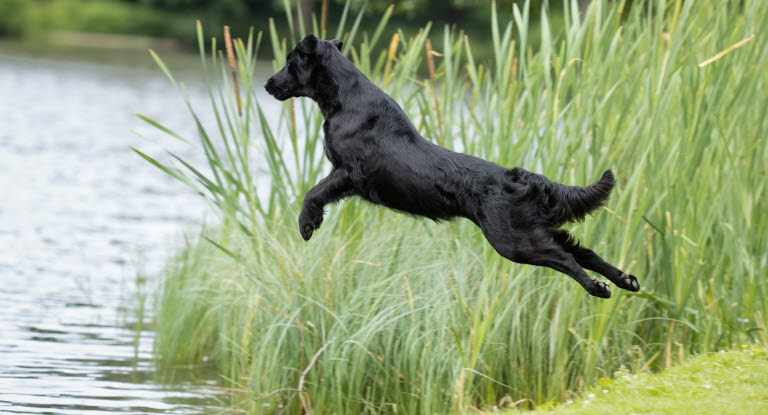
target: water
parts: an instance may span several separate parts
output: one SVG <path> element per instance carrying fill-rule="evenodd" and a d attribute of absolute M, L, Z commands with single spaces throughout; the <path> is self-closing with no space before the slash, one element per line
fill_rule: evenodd
<path fill-rule="evenodd" d="M 172 141 L 163 139 L 162 146 L 146 142 L 131 133 L 131 129 L 148 136 L 162 137 L 133 114 L 140 112 L 194 137 L 181 97 L 158 71 L 144 68 L 0 57 L 0 413 L 70 414 L 129 413 L 211 413 L 221 406 L 222 393 L 212 376 L 198 370 L 176 374 L 176 383 L 163 384 L 151 361 L 152 332 L 143 331 L 136 346 L 135 332 L 129 328 L 136 320 L 136 273 L 156 274 L 185 232 L 196 233 L 204 216 L 215 220 L 199 197 L 138 157 L 129 147 L 134 145 L 151 154 L 158 154 Z M 191 83 L 192 101 L 205 101 L 203 93 Z M 174 150 L 192 159 L 191 149 L 180 144 Z M 142 53 L 142 65 L 152 61 Z"/>

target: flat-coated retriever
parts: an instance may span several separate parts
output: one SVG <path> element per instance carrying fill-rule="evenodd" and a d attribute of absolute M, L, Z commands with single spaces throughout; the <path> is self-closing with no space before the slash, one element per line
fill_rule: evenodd
<path fill-rule="evenodd" d="M 607 284 L 590 278 L 583 268 L 600 273 L 620 288 L 632 291 L 639 291 L 637 279 L 609 264 L 591 250 L 580 246 L 566 230 L 557 229 L 567 222 L 580 220 L 597 208 L 607 199 L 614 185 L 614 176 L 609 169 L 592 185 L 584 187 L 562 185 L 518 167 L 509 169 L 476 157 L 448 150 L 422 138 L 397 103 L 373 83 L 341 53 L 340 40 L 320 40 L 310 33 L 287 56 L 286 66 L 265 83 L 266 90 L 277 99 L 285 100 L 291 97 L 308 97 L 317 102 L 325 120 L 323 125 L 325 152 L 333 167 L 329 175 L 307 192 L 298 221 L 301 236 L 307 241 L 323 222 L 324 206 L 350 196 L 358 196 L 368 201 L 408 214 L 424 216 L 436 221 L 464 217 L 474 222 L 499 254 L 514 262 L 548 267 L 573 277 L 590 295 L 609 299 L 611 292 Z"/>

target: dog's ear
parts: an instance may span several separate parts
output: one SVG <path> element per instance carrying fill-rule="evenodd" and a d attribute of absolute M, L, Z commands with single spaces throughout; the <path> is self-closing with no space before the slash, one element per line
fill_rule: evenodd
<path fill-rule="evenodd" d="M 304 38 L 302 42 L 309 51 L 315 51 L 317 47 L 318 43 L 318 39 L 315 35 L 310 33 Z"/>
<path fill-rule="evenodd" d="M 340 51 L 341 51 L 344 43 L 337 39 L 333 39 L 328 41 L 330 42 L 330 43 Z"/>

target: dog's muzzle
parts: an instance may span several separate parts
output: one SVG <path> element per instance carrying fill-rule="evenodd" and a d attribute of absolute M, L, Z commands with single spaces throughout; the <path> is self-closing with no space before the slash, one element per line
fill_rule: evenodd
<path fill-rule="evenodd" d="M 287 99 L 285 95 L 285 90 L 276 86 L 272 78 L 270 78 L 264 85 L 265 90 L 271 95 L 281 101 Z"/>
<path fill-rule="evenodd" d="M 264 87 L 267 92 L 271 95 L 274 95 L 277 90 L 274 85 L 274 82 L 272 78 L 270 78 L 264 83 Z"/>

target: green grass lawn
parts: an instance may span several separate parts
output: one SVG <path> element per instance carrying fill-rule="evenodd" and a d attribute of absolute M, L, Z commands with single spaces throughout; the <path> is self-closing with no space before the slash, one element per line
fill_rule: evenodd
<path fill-rule="evenodd" d="M 615 380 L 601 379 L 600 384 L 584 394 L 584 398 L 573 401 L 551 410 L 536 411 L 551 414 L 692 414 L 768 414 L 768 350 L 756 347 L 748 347 L 743 350 L 705 354 L 658 374 L 639 374 L 617 373 Z"/>

